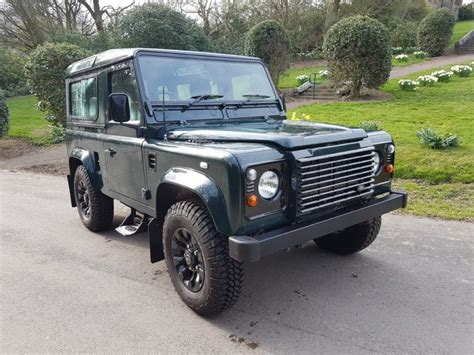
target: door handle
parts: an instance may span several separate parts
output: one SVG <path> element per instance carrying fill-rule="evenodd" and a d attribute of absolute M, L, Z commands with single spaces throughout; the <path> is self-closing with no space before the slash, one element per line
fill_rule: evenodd
<path fill-rule="evenodd" d="M 110 149 L 107 149 L 104 151 L 112 157 L 118 152 L 112 148 L 108 148 Z"/>

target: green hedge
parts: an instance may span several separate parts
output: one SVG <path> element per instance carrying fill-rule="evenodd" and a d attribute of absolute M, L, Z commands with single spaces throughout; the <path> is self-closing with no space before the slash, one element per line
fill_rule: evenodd
<path fill-rule="evenodd" d="M 417 37 L 417 42 L 419 49 L 426 52 L 433 57 L 442 55 L 445 50 L 448 46 L 452 35 L 455 19 L 451 12 L 446 9 L 439 9 L 431 13 L 422 20 L 418 28 Z"/>

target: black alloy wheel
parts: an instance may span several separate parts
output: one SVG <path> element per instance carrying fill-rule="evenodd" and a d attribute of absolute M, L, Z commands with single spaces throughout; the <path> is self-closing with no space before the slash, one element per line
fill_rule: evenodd
<path fill-rule="evenodd" d="M 173 233 L 172 244 L 172 253 L 174 265 L 179 278 L 186 288 L 192 292 L 197 292 L 201 290 L 204 284 L 205 276 L 205 266 L 202 253 L 198 243 L 188 230 L 185 228 L 179 228 Z"/>

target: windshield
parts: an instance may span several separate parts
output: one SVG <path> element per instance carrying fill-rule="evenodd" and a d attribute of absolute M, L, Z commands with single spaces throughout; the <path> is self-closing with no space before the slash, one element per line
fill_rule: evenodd
<path fill-rule="evenodd" d="M 140 56 L 138 60 L 145 91 L 146 98 L 151 102 L 172 101 L 193 101 L 200 96 L 210 95 L 205 101 L 222 102 L 236 100 L 276 100 L 274 91 L 263 65 L 257 62 L 243 62 L 206 59 L 148 56 Z"/>

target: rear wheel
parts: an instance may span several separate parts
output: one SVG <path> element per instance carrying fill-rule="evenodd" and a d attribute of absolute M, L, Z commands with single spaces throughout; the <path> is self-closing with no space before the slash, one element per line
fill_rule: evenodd
<path fill-rule="evenodd" d="M 204 316 L 211 316 L 221 312 L 235 304 L 241 292 L 243 275 L 243 264 L 231 258 L 228 253 L 228 239 L 216 231 L 213 222 L 208 213 L 204 208 L 191 201 L 182 201 L 173 205 L 168 211 L 163 224 L 163 241 L 166 263 L 170 277 L 175 288 L 183 302 L 197 313 Z"/>
<path fill-rule="evenodd" d="M 380 230 L 381 224 L 381 216 L 375 218 L 347 228 L 341 231 L 327 235 L 323 237 L 314 240 L 319 247 L 341 254 L 351 254 L 362 250 L 368 247 L 376 238 Z"/>
<path fill-rule="evenodd" d="M 88 173 L 86 169 L 82 164 L 75 170 L 74 181 L 74 195 L 79 215 L 84 225 L 90 230 L 96 232 L 108 229 L 113 221 L 114 209 L 113 199 L 96 190 L 92 184 Z"/>

